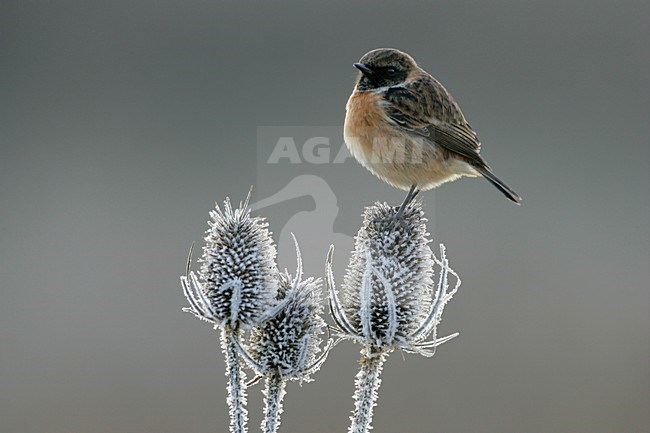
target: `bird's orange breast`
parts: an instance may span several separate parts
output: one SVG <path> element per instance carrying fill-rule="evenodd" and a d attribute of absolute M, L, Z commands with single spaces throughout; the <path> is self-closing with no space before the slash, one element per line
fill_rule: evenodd
<path fill-rule="evenodd" d="M 396 187 L 407 190 L 413 185 L 418 185 L 419 189 L 426 190 L 463 175 L 474 175 L 462 167 L 457 167 L 456 161 L 448 158 L 448 153 L 435 144 L 421 137 L 410 134 L 395 124 L 385 112 L 386 105 L 381 95 L 371 91 L 361 92 L 355 91 L 348 100 L 344 131 L 345 142 L 355 159 L 379 178 Z"/>
<path fill-rule="evenodd" d="M 344 134 L 352 152 L 359 151 L 369 154 L 372 150 L 373 137 L 384 136 L 391 135 L 392 129 L 382 103 L 383 99 L 380 95 L 374 92 L 354 92 L 350 97 L 346 106 L 347 111 L 344 128 Z M 359 146 L 361 149 L 352 149 L 353 146 Z"/>

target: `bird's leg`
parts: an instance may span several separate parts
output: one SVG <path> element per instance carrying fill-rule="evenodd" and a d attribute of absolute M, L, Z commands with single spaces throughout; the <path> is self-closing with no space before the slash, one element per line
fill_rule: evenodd
<path fill-rule="evenodd" d="M 413 184 L 410 188 L 407 195 L 395 214 L 389 217 L 381 218 L 377 218 L 373 221 L 376 223 L 389 223 L 388 227 L 390 228 L 397 221 L 404 222 L 403 214 L 406 208 L 415 198 L 419 192 L 417 189 L 417 185 Z"/>

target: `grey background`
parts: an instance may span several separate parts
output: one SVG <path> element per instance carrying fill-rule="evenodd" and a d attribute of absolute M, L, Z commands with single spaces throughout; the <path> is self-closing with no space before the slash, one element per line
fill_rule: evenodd
<path fill-rule="evenodd" d="M 484 143 L 483 154 L 499 174 L 524 197 L 523 207 L 515 207 L 485 182 L 465 179 L 423 195 L 435 239 L 446 244 L 451 261 L 464 283 L 447 309 L 441 333 L 460 331 L 460 338 L 442 347 L 433 359 L 393 354 L 385 368 L 374 432 L 650 432 L 649 117 L 649 5 L 642 1 L 452 2 L 322 2 L 317 4 L 207 1 L 61 2 L 3 0 L 0 11 L 0 432 L 227 432 L 224 367 L 215 331 L 180 310 L 185 304 L 178 283 L 190 242 L 201 241 L 211 205 L 228 195 L 239 201 L 257 183 L 256 199 L 275 192 L 297 173 L 259 164 L 258 126 L 340 127 L 356 71 L 350 65 L 369 49 L 389 45 L 409 52 L 452 91 Z M 312 384 L 289 386 L 281 430 L 287 432 L 341 432 L 347 429 L 358 347 L 348 343 L 338 346 Z M 362 207 L 380 199 L 398 203 L 403 193 L 378 181 L 352 160 L 340 165 L 300 165 L 299 173 L 318 173 L 335 191 L 339 210 L 333 231 L 352 236 L 359 226 Z M 277 233 L 297 210 L 314 208 L 308 196 L 264 209 Z M 261 400 L 259 386 L 250 390 L 251 432 L 259 429 Z M 303 243 L 311 269 L 321 269 L 324 252 Z M 293 253 L 285 250 L 281 262 L 292 266 Z M 345 263 L 348 250 L 336 250 Z"/>

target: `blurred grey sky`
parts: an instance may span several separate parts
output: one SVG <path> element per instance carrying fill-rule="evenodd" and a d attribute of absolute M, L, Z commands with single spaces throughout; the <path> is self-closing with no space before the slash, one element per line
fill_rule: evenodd
<path fill-rule="evenodd" d="M 254 202 L 279 193 L 299 175 L 327 198 L 327 212 L 316 211 L 323 202 L 303 193 L 264 208 L 276 237 L 300 231 L 307 271 L 318 276 L 324 271 L 325 245 L 338 239 L 336 275 L 342 276 L 363 207 L 379 199 L 398 204 L 404 194 L 382 183 L 350 158 L 342 164 L 265 164 L 275 140 L 264 140 L 265 127 L 330 135 L 332 150 L 341 147 L 344 106 L 355 79 L 354 63 L 369 49 L 385 46 L 406 50 L 453 93 L 484 144 L 482 153 L 498 174 L 525 198 L 522 207 L 513 206 L 486 182 L 464 179 L 423 194 L 434 240 L 443 244 L 464 285 L 446 310 L 441 333 L 460 332 L 460 337 L 440 348 L 432 360 L 394 353 L 386 365 L 373 433 L 650 432 L 650 142 L 650 5 L 643 1 L 449 2 L 303 2 L 123 1 L 106 2 L 5 0 L 0 7 L 0 433 L 227 432 L 224 367 L 215 331 L 180 310 L 185 304 L 178 282 L 190 243 L 201 240 L 213 201 L 243 199 L 251 185 L 256 185 Z M 290 433 L 330 433 L 347 431 L 358 348 L 348 342 L 338 346 L 313 383 L 289 386 L 281 430 Z M 250 390 L 250 431 L 257 431 L 262 407 L 259 386 Z M 293 252 L 281 247 L 280 265 L 293 267 Z"/>

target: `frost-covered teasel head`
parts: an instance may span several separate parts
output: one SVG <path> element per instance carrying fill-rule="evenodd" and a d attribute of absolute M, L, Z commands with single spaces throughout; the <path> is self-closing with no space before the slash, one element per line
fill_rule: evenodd
<path fill-rule="evenodd" d="M 321 280 L 312 278 L 302 279 L 302 266 L 300 252 L 296 241 L 296 251 L 298 264 L 295 277 L 286 272 L 279 275 L 277 301 L 282 307 L 275 315 L 253 329 L 246 350 L 242 348 L 244 356 L 259 374 L 266 377 L 276 377 L 289 380 L 311 381 L 310 375 L 320 368 L 332 344 L 331 340 L 325 349 L 321 350 L 322 337 L 326 324 L 322 318 L 321 292 Z"/>
<path fill-rule="evenodd" d="M 435 340 L 435 328 L 440 319 L 443 307 L 460 285 L 459 277 L 449 268 L 442 245 L 440 260 L 431 251 L 421 203 L 415 202 L 404 210 L 403 224 L 397 224 L 386 230 L 386 225 L 375 222 L 391 218 L 397 210 L 384 203 L 378 203 L 365 209 L 363 225 L 355 239 L 355 245 L 342 286 L 342 295 L 340 299 L 334 283 L 333 272 L 331 268 L 333 249 L 328 256 L 327 269 L 331 311 L 341 336 L 362 343 L 367 356 L 390 351 L 397 348 L 432 356 L 430 350 L 458 334 Z M 456 279 L 454 290 L 448 291 L 448 277 L 451 273 Z M 423 342 L 433 332 L 434 341 Z"/>
<path fill-rule="evenodd" d="M 202 265 L 198 276 L 193 272 L 188 272 L 181 280 L 185 295 L 190 303 L 190 307 L 185 309 L 202 319 L 211 322 L 220 327 L 228 327 L 232 329 L 248 329 L 262 321 L 275 302 L 277 287 L 276 249 L 268 229 L 268 224 L 260 217 L 252 217 L 248 205 L 251 193 L 239 207 L 234 209 L 227 197 L 222 210 L 217 204 L 210 214 L 211 218 L 205 239 L 206 243 L 203 248 Z"/>

